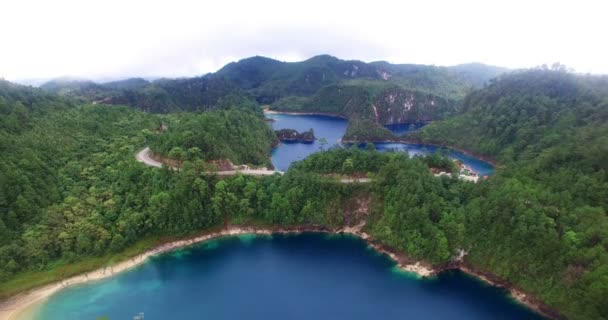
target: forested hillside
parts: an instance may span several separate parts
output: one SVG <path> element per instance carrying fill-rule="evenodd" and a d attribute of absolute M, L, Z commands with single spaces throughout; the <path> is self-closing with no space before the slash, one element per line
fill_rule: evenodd
<path fill-rule="evenodd" d="M 227 159 L 236 164 L 246 164 L 270 166 L 270 149 L 279 142 L 275 134 L 260 115 L 247 110 L 224 110 L 193 114 L 180 114 L 173 116 L 165 117 L 167 129 L 161 133 L 148 135 L 148 143 L 153 152 L 164 157 L 175 159 L 179 161 L 188 160 L 192 161 L 199 160 L 214 160 Z"/>
<path fill-rule="evenodd" d="M 124 248 L 125 243 L 106 229 L 110 220 L 104 220 L 103 214 L 109 212 L 117 215 L 124 212 L 120 199 L 133 187 L 128 184 L 121 184 L 118 176 L 128 171 L 118 172 L 126 166 L 119 154 L 128 154 L 143 137 L 140 132 L 144 128 L 152 128 L 155 122 L 152 117 L 141 114 L 124 107 L 111 108 L 88 106 L 78 106 L 67 100 L 35 90 L 9 84 L 2 82 L 0 96 L 0 108 L 2 113 L 0 131 L 0 149 L 3 155 L 0 162 L 0 282 L 5 283 L 13 274 L 31 270 L 39 270 L 61 258 L 63 264 L 75 261 L 80 256 L 105 253 L 111 247 Z M 118 196 L 115 192 L 121 188 L 123 196 Z"/>
<path fill-rule="evenodd" d="M 323 93 L 339 90 L 342 83 L 349 85 L 354 95 L 367 94 L 378 86 L 385 86 L 387 90 L 406 90 L 404 94 L 417 97 L 412 103 L 417 104 L 421 108 L 429 107 L 425 117 L 437 117 L 436 106 L 429 104 L 431 100 L 461 100 L 472 88 L 477 87 L 506 70 L 501 68 L 477 64 L 442 67 L 381 62 L 366 63 L 361 61 L 342 60 L 328 55 L 320 55 L 301 62 L 284 62 L 262 57 L 252 57 L 228 64 L 215 73 L 198 77 L 178 79 L 162 79 L 150 82 L 137 78 L 98 84 L 85 80 L 59 79 L 43 84 L 42 89 L 90 101 L 97 101 L 112 104 L 125 104 L 150 112 L 164 113 L 174 111 L 186 111 L 216 109 L 236 102 L 240 104 L 271 104 L 286 98 L 308 97 L 312 99 L 310 108 L 327 108 L 326 102 L 337 93 Z M 355 106 L 362 113 L 372 116 L 369 101 Z M 292 109 L 299 106 L 282 103 L 278 106 Z M 393 121 L 410 120 L 400 115 L 395 115 Z M 380 122 L 391 122 L 390 115 Z M 331 106 L 333 108 L 343 108 L 344 104 Z M 354 86 L 350 83 L 354 80 L 361 80 Z M 346 110 L 339 110 L 340 113 L 349 114 Z M 427 98 L 419 97 L 426 94 Z"/>
<path fill-rule="evenodd" d="M 203 76 L 185 79 L 161 79 L 151 82 L 141 79 L 135 78 L 99 84 L 90 81 L 59 79 L 50 81 L 42 85 L 41 89 L 50 92 L 73 98 L 81 102 L 99 103 L 131 106 L 142 111 L 154 113 L 165 113 L 172 112 L 223 109 L 231 107 L 242 107 L 256 110 L 258 105 L 253 96 L 246 93 L 232 83 L 220 78 L 212 78 Z"/>
<path fill-rule="evenodd" d="M 0 104 L 4 119 L 18 118 L 16 126 L 13 121 L 2 122 L 0 133 L 0 146 L 3 156 L 0 160 L 0 282 L 0 299 L 20 291 L 124 259 L 169 238 L 221 227 L 226 223 L 262 223 L 266 225 L 318 224 L 337 227 L 341 223 L 340 208 L 352 194 L 353 186 L 342 186 L 331 179 L 312 173 L 293 171 L 282 177 L 254 177 L 236 176 L 223 179 L 200 173 L 206 169 L 204 162 L 185 159 L 180 171 L 150 168 L 135 161 L 134 155 L 146 142 L 164 119 L 127 108 L 96 105 L 77 105 L 56 96 L 2 82 Z M 187 129 L 200 129 L 198 125 L 223 118 L 264 124 L 258 116 L 245 111 L 243 113 L 219 112 L 208 116 L 186 115 L 176 118 L 185 126 L 175 131 L 177 135 Z M 176 143 L 187 143 L 179 138 Z M 174 134 L 167 131 L 167 138 Z M 218 143 L 215 147 L 227 147 Z"/>
<path fill-rule="evenodd" d="M 327 55 L 320 55 L 301 62 L 284 62 L 257 56 L 230 63 L 216 72 L 199 77 L 175 79 L 161 79 L 151 82 L 136 78 L 99 84 L 84 80 L 66 79 L 53 80 L 41 86 L 44 90 L 75 98 L 80 101 L 120 105 L 128 105 L 147 112 L 159 113 L 214 110 L 237 106 L 255 110 L 258 105 L 268 105 L 277 110 L 320 112 L 339 114 L 352 119 L 372 119 L 358 124 L 367 124 L 366 129 L 360 126 L 356 129 L 367 131 L 362 135 L 371 140 L 382 140 L 384 136 L 374 134 L 380 132 L 379 127 L 386 124 L 430 121 L 444 118 L 457 111 L 461 101 L 467 93 L 507 70 L 502 68 L 478 64 L 470 64 L 446 67 L 406 64 L 392 64 L 383 61 L 367 63 L 355 60 L 343 60 Z"/>
<path fill-rule="evenodd" d="M 460 115 L 445 121 L 435 123 L 424 128 L 418 137 L 424 140 L 446 143 L 463 147 L 482 154 L 500 158 L 505 161 L 533 158 L 539 155 L 545 149 L 562 144 L 584 129 L 595 131 L 606 125 L 608 117 L 608 93 L 596 85 L 602 78 L 593 76 L 577 76 L 560 70 L 537 69 L 503 76 L 486 87 L 469 95 L 464 101 Z"/>
<path fill-rule="evenodd" d="M 263 57 L 254 57 L 241 60 L 227 65 L 214 74 L 213 77 L 220 77 L 237 84 L 240 88 L 248 90 L 263 104 L 270 104 L 283 97 L 296 96 L 310 96 L 326 86 L 357 79 L 378 82 L 386 82 L 414 90 L 433 92 L 445 97 L 462 98 L 470 88 L 480 83 L 482 84 L 506 70 L 485 65 L 446 67 L 406 64 L 392 64 L 383 61 L 370 63 L 354 60 L 343 60 L 327 55 L 320 55 L 301 62 L 291 62 L 287 63 Z"/>
<path fill-rule="evenodd" d="M 551 303 L 568 305 L 579 310 L 582 319 L 608 318 L 608 310 L 601 302 L 608 294 L 608 105 L 607 86 L 597 85 L 606 82 L 606 77 L 572 75 L 559 68 L 555 70 L 539 69 L 507 75 L 467 97 L 461 115 L 425 127 L 416 137 L 428 141 L 455 145 L 498 158 L 507 166 L 480 194 L 481 198 L 465 208 L 468 218 L 479 234 L 472 239 L 478 250 L 471 250 L 470 261 L 503 277 L 523 284 L 528 290 L 537 292 Z"/>
<path fill-rule="evenodd" d="M 195 147 L 246 162 L 262 161 L 263 149 L 272 139 L 256 112 L 228 103 L 222 112 L 160 116 L 118 106 L 86 105 L 42 91 L 0 82 L 0 149 L 3 155 L 0 166 L 0 297 L 128 257 L 165 239 L 222 227 L 228 224 L 260 225 L 268 227 L 314 225 L 335 228 L 365 219 L 365 229 L 377 240 L 415 259 L 442 266 L 464 252 L 463 264 L 476 271 L 496 276 L 536 297 L 570 319 L 608 319 L 606 300 L 608 293 L 608 103 L 606 78 L 574 75 L 560 70 L 539 69 L 508 74 L 467 95 L 459 114 L 429 125 L 412 138 L 460 146 L 499 159 L 502 165 L 491 179 L 474 184 L 447 177 L 433 177 L 428 166 L 448 161 L 437 156 L 411 159 L 403 153 L 376 153 L 371 145 L 365 150 L 338 148 L 318 153 L 294 165 L 284 176 L 256 177 L 236 176 L 224 178 L 203 174 L 205 163 L 184 158 L 181 171 L 148 168 L 134 160 L 134 153 L 149 142 L 163 152 L 178 147 L 185 151 Z M 368 184 L 342 184 L 333 174 L 364 174 L 372 179 Z M 242 136 L 260 145 L 248 151 L 232 144 Z M 170 126 L 162 135 L 153 132 L 163 120 Z M 230 129 L 240 121 L 244 131 Z M 375 122 L 372 118 L 362 117 L 355 120 Z M 356 207 L 367 202 L 365 210 Z"/>
<path fill-rule="evenodd" d="M 343 115 L 351 119 L 370 119 L 379 124 L 422 122 L 443 118 L 456 111 L 457 101 L 444 98 L 440 96 L 422 91 L 418 91 L 404 88 L 391 83 L 374 82 L 365 80 L 354 80 L 324 87 L 310 97 L 291 97 L 279 100 L 273 104 L 272 108 L 287 111 L 319 112 Z"/>

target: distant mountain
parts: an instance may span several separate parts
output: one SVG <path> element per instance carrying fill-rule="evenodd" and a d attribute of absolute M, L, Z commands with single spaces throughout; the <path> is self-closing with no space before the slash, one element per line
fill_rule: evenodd
<path fill-rule="evenodd" d="M 134 78 L 100 84 L 80 79 L 59 79 L 48 82 L 41 87 L 45 90 L 82 99 L 110 104 L 125 104 L 150 112 L 167 112 L 183 110 L 200 110 L 240 106 L 252 107 L 258 104 L 272 104 L 274 108 L 282 109 L 333 112 L 348 116 L 362 116 L 383 123 L 407 121 L 425 121 L 437 119 L 454 110 L 466 94 L 507 69 L 479 64 L 472 64 L 449 67 L 443 67 L 409 64 L 392 64 L 382 61 L 367 63 L 356 60 L 343 60 L 327 55 L 320 55 L 301 62 L 284 62 L 264 57 L 256 56 L 227 64 L 217 72 L 198 77 L 177 79 L 161 79 L 150 82 L 140 78 Z M 381 115 L 374 112 L 374 108 L 379 108 Z"/>
<path fill-rule="evenodd" d="M 84 79 L 67 77 L 63 77 L 47 81 L 39 87 L 44 90 L 54 92 L 61 93 L 65 93 L 73 91 L 81 90 L 85 90 L 91 88 L 101 87 L 100 85 L 92 81 Z"/>
<path fill-rule="evenodd" d="M 304 96 L 313 94 L 323 87 L 343 81 L 358 79 L 392 83 L 411 89 L 429 91 L 441 96 L 453 98 L 462 98 L 470 88 L 481 86 L 490 79 L 505 71 L 507 69 L 479 64 L 474 64 L 451 67 L 439 67 L 423 65 L 405 64 L 392 64 L 383 61 L 368 63 L 356 60 L 341 60 L 335 57 L 327 55 L 320 55 L 301 62 L 283 62 L 263 57 L 252 57 L 228 64 L 210 77 L 222 77 L 253 93 L 260 103 L 272 103 L 282 97 L 291 96 Z"/>
<path fill-rule="evenodd" d="M 102 85 L 89 80 L 69 77 L 63 77 L 48 81 L 40 86 L 41 89 L 47 92 L 54 93 L 61 95 L 67 96 L 81 100 L 95 100 L 102 99 L 111 93 L 111 89 L 107 88 Z"/>
<path fill-rule="evenodd" d="M 142 78 L 130 78 L 121 80 L 102 83 L 103 87 L 115 90 L 136 89 L 142 88 L 150 84 L 150 82 Z"/>
<path fill-rule="evenodd" d="M 502 74 L 510 71 L 511 70 L 506 68 L 495 66 L 487 65 L 480 63 L 468 63 L 449 67 L 449 69 L 456 73 L 466 81 L 471 84 L 475 87 L 481 87 L 490 80 Z"/>

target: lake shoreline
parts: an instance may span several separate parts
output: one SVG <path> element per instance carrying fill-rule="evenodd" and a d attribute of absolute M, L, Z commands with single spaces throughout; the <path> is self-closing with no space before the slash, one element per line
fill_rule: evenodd
<path fill-rule="evenodd" d="M 479 154 L 473 151 L 457 146 L 433 142 L 427 142 L 419 140 L 396 137 L 392 139 L 380 139 L 360 140 L 340 139 L 339 142 L 345 144 L 383 143 L 401 143 L 412 144 L 427 145 L 442 148 L 449 148 L 488 163 L 495 167 L 499 167 L 498 161 L 495 158 Z M 335 117 L 347 120 L 349 120 L 347 117 L 339 114 L 320 112 L 308 112 L 290 111 L 272 110 L 266 107 L 262 112 L 269 114 L 303 115 L 314 115 Z M 405 124 L 403 123 L 390 123 L 386 125 Z M 422 121 L 418 123 L 429 123 L 432 121 L 426 122 Z"/>
<path fill-rule="evenodd" d="M 493 286 L 502 287 L 508 290 L 513 299 L 548 318 L 559 319 L 563 318 L 557 311 L 545 305 L 539 300 L 526 294 L 522 291 L 493 275 L 484 273 L 460 264 L 453 264 L 441 267 L 436 267 L 427 263 L 410 259 L 404 254 L 379 242 L 361 230 L 362 225 L 335 229 L 312 225 L 289 228 L 281 228 L 241 226 L 235 226 L 224 229 L 209 232 L 193 237 L 165 243 L 145 251 L 131 259 L 62 280 L 18 294 L 0 303 L 0 320 L 24 320 L 34 312 L 36 307 L 40 305 L 54 294 L 61 290 L 74 285 L 83 284 L 110 278 L 119 274 L 133 269 L 145 263 L 153 256 L 165 253 L 208 241 L 225 237 L 244 235 L 264 235 L 268 236 L 305 233 L 309 232 L 341 235 L 344 234 L 359 237 L 378 253 L 386 255 L 397 264 L 397 268 L 404 271 L 413 273 L 422 278 L 432 277 L 444 271 L 458 269 L 480 280 Z"/>
<path fill-rule="evenodd" d="M 451 270 L 459 270 L 477 279 L 494 287 L 503 288 L 507 290 L 512 298 L 519 303 L 524 305 L 545 317 L 550 319 L 563 320 L 568 319 L 556 310 L 548 306 L 539 299 L 526 293 L 522 290 L 517 288 L 508 282 L 491 273 L 482 271 L 472 266 L 465 264 L 460 264 L 457 266 L 440 270 L 439 272 Z"/>
<path fill-rule="evenodd" d="M 42 303 L 51 296 L 61 290 L 74 285 L 83 284 L 106 279 L 132 269 L 146 262 L 150 257 L 219 238 L 251 234 L 255 235 L 294 234 L 310 232 L 333 234 L 348 234 L 360 237 L 366 241 L 370 236 L 356 228 L 345 227 L 340 229 L 331 229 L 319 226 L 284 228 L 273 228 L 241 227 L 236 226 L 218 231 L 213 231 L 197 236 L 181 240 L 173 241 L 157 246 L 134 257 L 111 266 L 104 267 L 23 292 L 0 303 L 0 320 L 24 320 L 34 312 L 33 308 Z M 398 262 L 398 267 L 405 271 L 413 272 L 422 277 L 432 276 L 433 272 L 430 267 L 417 263 L 403 265 L 398 261 L 405 261 L 382 246 L 369 241 L 369 245 L 378 252 L 389 255 L 392 259 Z"/>
<path fill-rule="evenodd" d="M 495 167 L 499 167 L 500 166 L 494 158 L 478 154 L 470 150 L 466 149 L 456 146 L 445 144 L 435 143 L 416 140 L 401 138 L 394 138 L 396 139 L 363 140 L 359 140 L 341 139 L 340 142 L 347 144 L 354 144 L 377 143 L 397 143 L 412 144 L 433 146 L 435 147 L 452 149 L 490 164 Z"/>

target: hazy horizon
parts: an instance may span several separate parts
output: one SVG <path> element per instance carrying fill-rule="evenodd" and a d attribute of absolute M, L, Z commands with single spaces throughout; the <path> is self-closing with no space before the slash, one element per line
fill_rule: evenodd
<path fill-rule="evenodd" d="M 193 1 L 144 1 L 123 2 L 116 0 L 83 3 L 67 0 L 50 2 L 27 0 L 6 2 L 0 28 L 7 30 L 0 53 L 0 77 L 12 81 L 47 80 L 65 76 L 101 81 L 138 77 L 148 78 L 197 76 L 216 71 L 227 63 L 257 55 L 290 62 L 303 60 L 321 54 L 328 54 L 341 59 L 446 66 L 475 62 L 513 69 L 528 68 L 558 62 L 580 73 L 608 74 L 608 45 L 602 40 L 608 25 L 603 16 L 606 4 L 593 1 L 537 1 L 533 3 L 519 0 L 506 3 L 490 3 L 478 0 L 455 2 L 438 0 L 406 3 L 378 0 L 369 5 L 335 3 L 316 1 L 286 5 L 280 1 L 260 1 L 256 2 L 226 1 L 203 4 Z"/>
<path fill-rule="evenodd" d="M 254 55 L 227 62 L 226 64 L 221 66 L 216 70 L 211 71 L 199 74 L 176 76 L 171 77 L 162 75 L 152 76 L 127 75 L 112 77 L 85 77 L 69 75 L 62 75 L 54 77 L 44 78 L 28 78 L 8 79 L 7 80 L 26 85 L 35 85 L 37 86 L 49 81 L 55 80 L 78 81 L 92 81 L 98 83 L 102 83 L 137 78 L 142 78 L 148 81 L 152 81 L 163 78 L 172 79 L 195 77 L 217 72 L 227 64 L 258 56 L 267 58 L 271 58 L 259 55 Z M 514 70 L 506 67 L 486 64 L 482 62 L 473 61 L 465 63 L 452 65 L 432 65 L 439 67 L 451 67 L 469 64 L 483 64 L 488 66 L 499 67 Z M 301 60 L 288 61 L 272 58 L 273 59 L 285 62 L 301 62 L 319 56 L 328 55 L 330 54 L 321 53 Z M 350 59 L 333 56 L 336 58 L 346 61 L 361 61 L 365 63 L 383 62 L 384 60 L 365 61 L 357 59 Z M 394 64 L 411 64 L 406 62 L 390 62 Z M 552 64 L 545 64 L 550 68 Z M 538 66 L 532 66 L 529 68 L 536 67 Z M 426 64 L 418 64 L 422 66 Z"/>

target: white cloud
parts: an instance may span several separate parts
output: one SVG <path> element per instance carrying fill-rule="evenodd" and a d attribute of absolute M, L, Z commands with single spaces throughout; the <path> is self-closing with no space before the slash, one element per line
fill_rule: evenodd
<path fill-rule="evenodd" d="M 608 73 L 608 45 L 604 39 L 608 24 L 604 16 L 607 8 L 602 1 L 583 0 L 573 1 L 465 1 L 391 1 L 377 0 L 364 2 L 320 1 L 126 1 L 122 0 L 90 1 L 54 1 L 4 0 L 0 14 L 0 76 L 10 79 L 27 78 L 44 78 L 69 75 L 93 78 L 113 78 L 129 76 L 190 76 L 218 70 L 225 63 L 254 55 L 262 55 L 289 61 L 304 59 L 317 54 L 328 53 L 345 59 L 382 60 L 398 63 L 417 63 L 447 65 L 475 61 L 517 68 L 559 61 L 581 72 Z"/>

